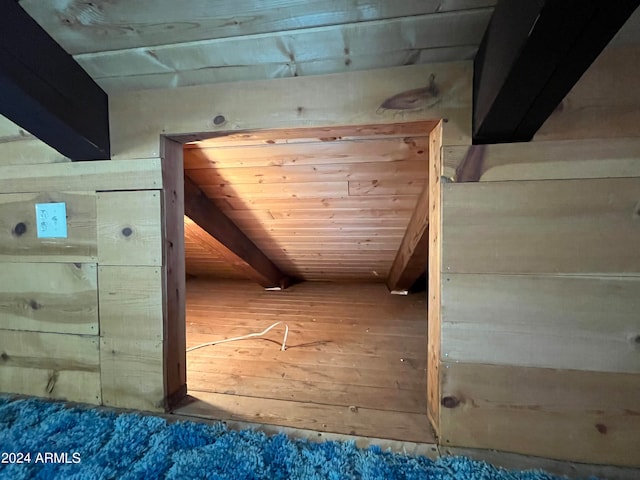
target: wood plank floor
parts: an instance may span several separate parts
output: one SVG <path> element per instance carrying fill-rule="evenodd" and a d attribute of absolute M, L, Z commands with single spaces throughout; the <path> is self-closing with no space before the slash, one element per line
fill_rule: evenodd
<path fill-rule="evenodd" d="M 259 332 L 278 321 L 288 324 L 289 334 L 285 351 L 280 350 L 285 328 L 280 324 L 263 337 L 220 344 L 195 350 L 187 354 L 187 379 L 191 400 L 175 411 L 179 414 L 276 425 L 376 438 L 426 443 L 435 441 L 426 416 L 426 297 L 425 293 L 406 296 L 391 296 L 383 284 L 300 283 L 280 292 L 266 291 L 251 282 L 232 280 L 188 280 L 187 285 L 187 348 L 204 343 Z"/>

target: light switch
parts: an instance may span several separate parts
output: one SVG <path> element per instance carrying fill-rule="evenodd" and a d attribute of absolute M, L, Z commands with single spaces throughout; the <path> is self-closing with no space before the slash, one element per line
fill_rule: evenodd
<path fill-rule="evenodd" d="M 67 238 L 67 229 L 66 204 L 62 202 L 60 203 L 44 203 L 35 205 L 36 210 L 37 238 Z"/>

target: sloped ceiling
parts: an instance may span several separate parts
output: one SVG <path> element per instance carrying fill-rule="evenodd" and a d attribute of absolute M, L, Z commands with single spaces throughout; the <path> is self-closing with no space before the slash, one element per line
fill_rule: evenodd
<path fill-rule="evenodd" d="M 170 0 L 19 0 L 20 5 L 72 55 L 109 95 L 130 90 L 177 87 L 210 83 L 336 73 L 435 62 L 473 59 L 497 0 L 192 0 L 185 2 Z M 186 172 L 229 217 L 287 274 L 313 280 L 385 280 L 426 175 L 425 135 L 400 131 L 387 136 L 347 135 L 341 132 L 270 134 L 269 138 L 225 137 L 185 146 Z M 235 277 L 239 275 L 211 251 L 187 235 L 187 265 L 193 274 Z M 9 138 L 10 163 L 32 163 L 26 144 L 35 140 L 9 122 L 0 122 L 0 133 Z M 640 44 L 640 12 L 635 12 L 612 44 Z M 49 161 L 64 161 L 52 150 Z M 186 224 L 187 232 L 198 227 Z"/>
<path fill-rule="evenodd" d="M 20 5 L 109 93 L 125 90 L 184 86 L 208 83 L 323 74 L 433 62 L 473 59 L 497 0 L 248 0 L 194 0 L 186 2 L 171 0 L 94 0 L 21 0 Z"/>
<path fill-rule="evenodd" d="M 20 0 L 20 5 L 110 94 L 128 90 L 176 87 L 210 83 L 347 72 L 422 63 L 473 59 L 497 0 L 288 0 L 152 1 Z M 283 272 L 294 277 L 312 280 L 385 280 L 427 175 L 427 136 L 431 126 L 422 126 L 419 132 L 401 130 L 372 135 L 343 132 L 274 132 L 267 138 L 225 137 L 185 147 L 185 172 Z M 198 226 L 187 222 L 187 267 L 190 274 L 233 277 L 238 275 L 215 251 L 196 239 Z"/>
<path fill-rule="evenodd" d="M 415 123 L 382 126 L 279 130 L 233 135 L 196 142 L 185 146 L 185 173 L 284 273 L 291 277 L 308 280 L 334 280 L 385 281 L 421 191 L 428 180 L 428 136 L 434 122 Z M 203 255 L 202 245 L 192 241 L 195 226 L 187 221 L 187 271 L 195 275 L 228 277 L 228 269 L 213 248 Z"/>

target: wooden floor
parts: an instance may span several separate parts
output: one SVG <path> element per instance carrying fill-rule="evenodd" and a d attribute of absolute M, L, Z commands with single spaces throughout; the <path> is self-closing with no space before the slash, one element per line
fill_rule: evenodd
<path fill-rule="evenodd" d="M 284 329 L 282 325 L 275 327 L 262 339 L 255 338 L 205 347 L 187 353 L 188 384 L 191 401 L 177 410 L 180 414 L 284 426 L 376 438 L 392 439 L 410 442 L 433 443 L 434 437 L 426 417 L 426 297 L 424 293 L 405 296 L 390 295 L 383 284 L 300 283 L 284 291 L 266 291 L 251 282 L 227 280 L 216 281 L 188 280 L 187 285 L 187 348 L 207 342 L 259 332 L 278 321 L 288 324 L 289 334 L 285 351 L 280 350 Z"/>

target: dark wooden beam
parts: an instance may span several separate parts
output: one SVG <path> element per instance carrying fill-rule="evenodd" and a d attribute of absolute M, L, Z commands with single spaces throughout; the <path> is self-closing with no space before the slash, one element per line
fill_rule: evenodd
<path fill-rule="evenodd" d="M 72 57 L 63 50 L 20 6 L 15 0 L 0 0 L 1 13 L 0 21 L 0 113 L 72 160 L 110 159 L 110 144 L 107 94 L 100 88 Z"/>
<path fill-rule="evenodd" d="M 204 242 L 206 248 L 212 248 L 233 265 L 265 288 L 287 288 L 289 280 L 257 246 L 221 211 L 191 179 L 185 177 L 184 185 L 185 201 L 185 214 L 213 238 L 213 242 L 208 240 Z"/>
<path fill-rule="evenodd" d="M 474 84 L 473 143 L 479 144 L 529 141 L 590 65 L 640 4 L 640 0 L 619 0 L 608 2 L 597 0 L 501 0 L 497 5 L 474 62 Z"/>

